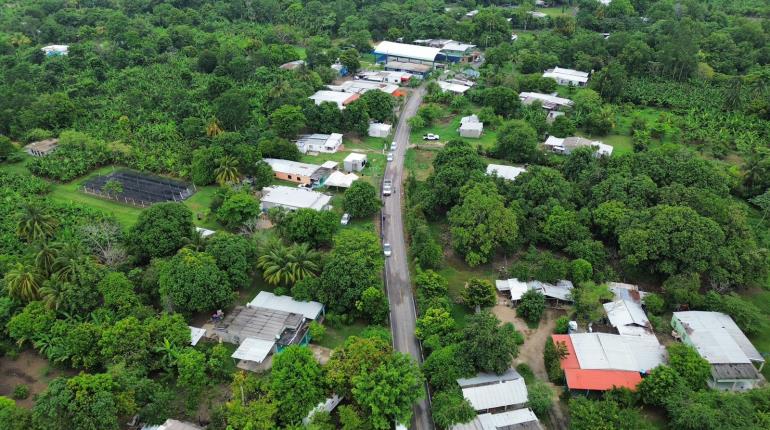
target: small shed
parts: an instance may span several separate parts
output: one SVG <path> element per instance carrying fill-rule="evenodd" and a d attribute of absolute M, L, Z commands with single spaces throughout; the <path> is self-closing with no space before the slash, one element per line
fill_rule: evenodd
<path fill-rule="evenodd" d="M 486 373 L 480 373 L 470 378 L 461 378 L 457 380 L 463 395 L 477 412 L 494 412 L 519 409 L 525 406 L 528 401 L 527 387 L 522 376 L 515 370 L 511 368 L 501 375 Z"/>
<path fill-rule="evenodd" d="M 44 140 L 33 142 L 25 146 L 24 148 L 27 153 L 32 156 L 39 157 L 46 156 L 50 154 L 55 151 L 58 146 L 59 138 L 51 138 Z"/>
<path fill-rule="evenodd" d="M 459 131 L 460 136 L 470 138 L 478 138 L 481 136 L 483 129 L 483 123 L 479 121 L 478 117 L 475 115 L 470 115 L 461 119 L 461 125 L 458 131 Z"/>
<path fill-rule="evenodd" d="M 352 152 L 343 160 L 343 167 L 345 171 L 352 172 L 359 172 L 363 170 L 367 163 L 367 155 L 362 153 Z"/>
<path fill-rule="evenodd" d="M 388 124 L 380 123 L 369 123 L 368 135 L 372 137 L 376 137 L 385 138 L 391 133 L 392 125 Z"/>
<path fill-rule="evenodd" d="M 330 187 L 349 188 L 352 184 L 354 182 L 359 179 L 358 175 L 351 173 L 345 173 L 338 171 L 334 171 L 327 179 L 325 182 L 325 186 Z"/>

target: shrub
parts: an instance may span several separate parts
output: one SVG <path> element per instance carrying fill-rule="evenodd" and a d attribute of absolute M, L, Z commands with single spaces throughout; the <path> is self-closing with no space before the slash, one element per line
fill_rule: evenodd
<path fill-rule="evenodd" d="M 316 321 L 312 321 L 309 326 L 309 330 L 311 338 L 317 342 L 322 341 L 326 334 L 326 327 L 320 323 Z"/>
<path fill-rule="evenodd" d="M 558 318 L 557 318 L 555 322 L 554 333 L 557 334 L 566 334 L 568 333 L 569 325 L 569 321 L 570 321 L 568 316 L 562 316 Z"/>
<path fill-rule="evenodd" d="M 543 418 L 547 415 L 553 404 L 554 393 L 552 388 L 541 380 L 535 380 L 527 385 L 529 405 L 532 410 L 538 417 Z"/>
<path fill-rule="evenodd" d="M 556 384 L 561 384 L 564 380 L 564 373 L 559 362 L 564 355 L 566 347 L 563 343 L 556 345 L 550 337 L 546 341 L 543 358 L 547 374 L 550 381 Z"/>
<path fill-rule="evenodd" d="M 537 325 L 539 322 L 545 310 L 545 298 L 543 294 L 538 291 L 530 289 L 522 295 L 520 302 L 517 307 L 517 315 L 525 319 L 530 324 Z"/>
<path fill-rule="evenodd" d="M 28 386 L 25 384 L 19 384 L 14 387 L 13 393 L 12 395 L 14 399 L 18 400 L 22 400 L 28 398 L 30 394 L 30 390 Z"/>

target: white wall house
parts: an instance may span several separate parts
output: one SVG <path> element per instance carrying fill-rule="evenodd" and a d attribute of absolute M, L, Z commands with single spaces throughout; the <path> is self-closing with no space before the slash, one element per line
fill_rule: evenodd
<path fill-rule="evenodd" d="M 546 70 L 543 75 L 544 78 L 550 78 L 555 80 L 560 85 L 585 86 L 588 80 L 589 73 L 565 68 L 555 67 L 552 69 Z"/>

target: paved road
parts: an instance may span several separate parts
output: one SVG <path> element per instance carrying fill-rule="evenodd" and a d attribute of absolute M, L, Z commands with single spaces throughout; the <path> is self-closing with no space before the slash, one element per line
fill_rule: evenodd
<path fill-rule="evenodd" d="M 424 86 L 414 90 L 402 110 L 396 130 L 394 140 L 397 144 L 397 149 L 394 153 L 394 159 L 386 168 L 384 178 L 393 180 L 394 190 L 391 196 L 385 197 L 382 211 L 383 221 L 383 241 L 392 244 L 392 256 L 386 260 L 385 273 L 388 296 L 391 310 L 390 319 L 395 349 L 413 356 L 419 362 L 423 361 L 420 346 L 414 335 L 416 314 L 415 303 L 409 273 L 408 259 L 402 214 L 404 160 L 410 132 L 407 120 L 415 115 L 424 95 Z M 431 430 L 433 427 L 427 399 L 416 404 L 413 423 L 409 426 L 410 430 Z"/>

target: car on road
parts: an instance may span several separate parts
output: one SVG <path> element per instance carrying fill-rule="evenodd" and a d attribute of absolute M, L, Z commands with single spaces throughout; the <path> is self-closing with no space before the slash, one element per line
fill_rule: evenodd
<path fill-rule="evenodd" d="M 393 153 L 394 152 L 389 152 L 387 155 L 387 160 L 388 162 L 392 162 L 394 158 Z"/>
<path fill-rule="evenodd" d="M 423 136 L 423 140 L 435 141 L 440 139 L 440 136 L 436 134 L 429 133 Z"/>
<path fill-rule="evenodd" d="M 341 219 L 341 224 L 344 225 L 348 225 L 350 221 L 351 217 L 350 214 L 346 213 L 344 213 Z"/>
<path fill-rule="evenodd" d="M 398 146 L 396 141 L 393 141 L 391 144 L 391 151 L 396 151 Z"/>
<path fill-rule="evenodd" d="M 386 257 L 390 257 L 392 254 L 392 249 L 390 244 L 386 242 L 386 243 L 383 244 L 383 252 L 385 256 Z"/>
<path fill-rule="evenodd" d="M 392 180 L 388 179 L 384 179 L 383 184 L 382 191 L 383 195 L 388 196 L 392 194 L 393 188 Z"/>

